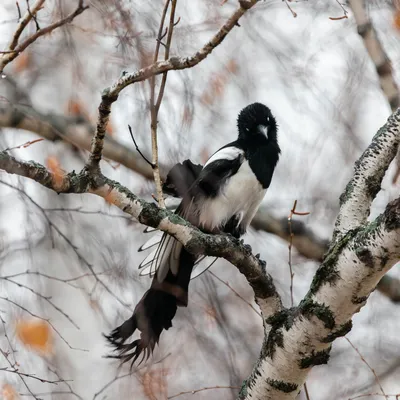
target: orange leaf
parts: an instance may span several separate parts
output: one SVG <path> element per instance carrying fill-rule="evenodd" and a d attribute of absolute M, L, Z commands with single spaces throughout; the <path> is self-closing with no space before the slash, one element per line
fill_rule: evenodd
<path fill-rule="evenodd" d="M 62 185 L 65 173 L 63 169 L 60 166 L 60 164 L 58 160 L 55 156 L 49 156 L 46 161 L 47 168 L 52 172 L 53 176 L 53 180 L 56 186 L 60 186 Z"/>
<path fill-rule="evenodd" d="M 12 385 L 5 383 L 2 387 L 1 391 L 1 395 L 0 398 L 4 400 L 17 400 L 20 398 L 18 394 Z"/>
<path fill-rule="evenodd" d="M 400 10 L 398 10 L 395 12 L 394 19 L 394 27 L 398 30 L 400 31 Z"/>
<path fill-rule="evenodd" d="M 114 134 L 114 130 L 113 126 L 110 121 L 109 121 L 107 125 L 106 130 L 107 134 L 112 137 Z"/>
<path fill-rule="evenodd" d="M 23 344 L 32 348 L 32 349 L 41 353 L 47 353 L 51 352 L 52 348 L 52 339 L 50 327 L 48 323 L 42 320 L 36 319 L 32 319 L 28 320 L 21 320 L 17 322 L 16 328 L 16 332 L 19 339 Z"/>
<path fill-rule="evenodd" d="M 31 63 L 31 58 L 30 54 L 26 51 L 24 51 L 17 57 L 13 64 L 14 68 L 14 70 L 16 73 L 20 73 L 28 68 L 30 68 L 29 67 Z"/>
<path fill-rule="evenodd" d="M 78 116 L 82 116 L 89 120 L 89 114 L 86 107 L 85 106 L 82 102 L 78 100 L 70 99 L 67 106 L 67 112 L 69 115 Z"/>

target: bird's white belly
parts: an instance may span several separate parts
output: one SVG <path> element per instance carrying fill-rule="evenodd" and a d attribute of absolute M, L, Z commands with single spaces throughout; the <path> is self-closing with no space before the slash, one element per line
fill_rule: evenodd
<path fill-rule="evenodd" d="M 199 215 L 199 224 L 210 231 L 223 225 L 234 215 L 240 214 L 242 223 L 246 228 L 250 223 L 262 200 L 265 195 L 266 191 L 259 182 L 250 167 L 246 159 L 240 167 L 237 173 L 228 179 L 221 191 L 215 198 L 207 199 L 202 206 Z"/>

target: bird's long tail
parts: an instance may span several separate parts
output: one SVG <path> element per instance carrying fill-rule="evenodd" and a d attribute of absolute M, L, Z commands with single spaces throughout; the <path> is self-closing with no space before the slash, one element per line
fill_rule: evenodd
<path fill-rule="evenodd" d="M 196 259 L 182 247 L 179 259 L 179 270 L 175 276 L 170 270 L 161 284 L 155 274 L 151 287 L 144 295 L 135 308 L 133 315 L 121 325 L 112 331 L 106 338 L 114 347 L 117 354 L 109 357 L 120 359 L 123 362 L 131 361 L 132 367 L 142 354 L 139 364 L 150 356 L 155 346 L 158 342 L 162 331 L 170 328 L 178 306 L 187 306 L 188 300 L 188 288 L 191 272 Z M 132 336 L 137 329 L 141 332 L 140 338 L 135 340 L 130 343 L 125 342 Z"/>

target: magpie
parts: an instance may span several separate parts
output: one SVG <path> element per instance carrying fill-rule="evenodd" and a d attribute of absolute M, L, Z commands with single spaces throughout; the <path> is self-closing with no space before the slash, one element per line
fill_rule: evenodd
<path fill-rule="evenodd" d="M 215 152 L 202 167 L 186 161 L 174 167 L 168 175 L 164 188 L 182 199 L 175 212 L 203 231 L 215 234 L 229 234 L 237 238 L 245 233 L 269 187 L 280 153 L 277 137 L 277 123 L 269 108 L 260 103 L 252 103 L 240 112 L 237 120 L 238 138 Z M 170 328 L 178 306 L 186 307 L 188 303 L 188 288 L 193 269 L 200 258 L 187 252 L 181 243 L 166 233 L 160 233 L 152 243 L 158 247 L 145 261 L 151 264 L 154 275 L 150 289 L 143 296 L 137 305 L 132 316 L 106 337 L 118 354 L 110 357 L 119 358 L 123 363 L 131 360 L 131 367 L 142 354 L 139 364 L 152 353 L 155 346 L 159 341 L 162 331 Z M 140 330 L 140 338 L 129 343 L 125 342 L 136 330 Z"/>

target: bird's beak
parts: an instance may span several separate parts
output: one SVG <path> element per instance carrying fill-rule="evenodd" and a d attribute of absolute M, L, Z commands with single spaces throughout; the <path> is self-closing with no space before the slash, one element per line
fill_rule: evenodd
<path fill-rule="evenodd" d="M 268 137 L 268 127 L 264 125 L 258 125 L 257 130 L 258 128 L 259 133 L 264 135 L 267 139 Z"/>

